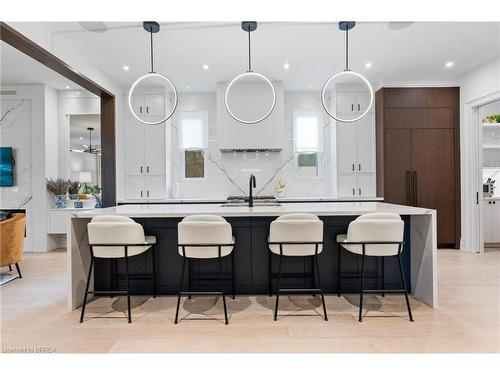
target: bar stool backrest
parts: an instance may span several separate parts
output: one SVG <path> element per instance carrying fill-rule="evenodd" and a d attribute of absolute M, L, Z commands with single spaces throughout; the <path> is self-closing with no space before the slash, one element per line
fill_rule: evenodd
<path fill-rule="evenodd" d="M 88 235 L 90 244 L 135 244 L 146 243 L 143 227 L 139 224 L 134 222 L 109 222 L 91 221 L 88 225 Z M 125 246 L 94 246 L 93 251 L 94 257 L 101 258 L 121 258 L 125 257 Z M 127 250 L 128 256 L 138 255 L 150 248 L 150 244 L 145 246 L 130 246 Z"/>
<path fill-rule="evenodd" d="M 134 220 L 126 216 L 116 215 L 99 215 L 92 218 L 91 222 L 134 222 Z"/>
<path fill-rule="evenodd" d="M 388 212 L 372 212 L 374 213 L 370 213 L 364 214 L 359 216 L 356 220 L 360 220 L 379 219 L 383 220 L 385 219 L 400 220 L 401 218 L 399 214 Z"/>
<path fill-rule="evenodd" d="M 296 214 L 289 214 L 281 216 L 271 223 L 270 229 L 269 242 L 283 243 L 284 242 L 301 242 L 305 243 L 309 242 L 313 242 L 323 243 L 323 223 L 316 215 L 305 213 L 306 214 L 298 213 Z M 289 256 L 310 256 L 316 254 L 316 244 L 284 244 L 282 247 L 282 255 Z M 280 244 L 270 244 L 269 247 L 272 252 L 276 254 L 280 254 Z M 317 244 L 317 253 L 320 254 L 323 248 L 322 244 Z"/>
<path fill-rule="evenodd" d="M 347 235 L 347 242 L 402 242 L 404 234 L 404 221 L 399 218 L 391 218 L 387 219 L 383 218 L 367 218 L 362 216 L 349 224 Z M 372 256 L 388 256 L 397 255 L 399 251 L 399 244 L 367 244 L 365 247 L 365 255 Z M 342 245 L 355 253 L 362 254 L 362 245 Z"/>
<path fill-rule="evenodd" d="M 219 256 L 218 245 L 227 245 L 233 243 L 232 231 L 232 227 L 224 218 L 213 215 L 193 215 L 183 219 L 178 225 L 178 244 L 185 244 L 201 245 L 206 244 L 212 246 L 184 246 L 184 253 L 182 246 L 178 247 L 179 254 L 191 258 L 216 258 Z M 233 249 L 233 245 L 221 246 L 221 256 L 227 256 Z"/>

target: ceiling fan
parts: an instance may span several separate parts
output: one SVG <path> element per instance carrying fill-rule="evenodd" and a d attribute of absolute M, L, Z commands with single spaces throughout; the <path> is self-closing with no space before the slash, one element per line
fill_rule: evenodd
<path fill-rule="evenodd" d="M 87 145 L 83 144 L 84 150 L 69 149 L 72 152 L 88 153 L 96 155 L 101 155 L 102 151 L 100 145 L 92 145 L 92 131 L 94 131 L 94 128 L 90 127 L 86 128 L 89 132 L 89 145 Z"/>

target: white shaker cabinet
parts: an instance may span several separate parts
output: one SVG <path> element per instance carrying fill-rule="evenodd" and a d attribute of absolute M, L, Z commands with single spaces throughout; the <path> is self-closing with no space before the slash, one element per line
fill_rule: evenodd
<path fill-rule="evenodd" d="M 166 124 L 152 125 L 145 125 L 130 115 L 126 116 L 125 129 L 125 193 L 126 199 L 136 200 L 161 199 L 166 199 Z M 165 105 L 163 96 L 157 95 L 135 95 L 133 102 L 142 111 L 144 120 L 152 122 L 160 120 L 164 117 Z"/>
<path fill-rule="evenodd" d="M 483 207 L 483 217 L 484 239 L 484 243 L 500 243 L 500 199 L 485 199 Z"/>
<path fill-rule="evenodd" d="M 363 118 L 355 122 L 351 123 L 336 122 L 337 168 L 337 193 L 339 197 L 375 197 L 375 133 L 374 114 L 371 109 Z M 338 116 L 347 119 L 352 119 L 364 112 L 369 104 L 369 95 L 364 93 L 348 92 L 337 92 L 336 101 L 336 105 Z"/>

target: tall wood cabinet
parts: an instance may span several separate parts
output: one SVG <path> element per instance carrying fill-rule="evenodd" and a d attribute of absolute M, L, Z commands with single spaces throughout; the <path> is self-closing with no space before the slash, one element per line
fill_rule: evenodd
<path fill-rule="evenodd" d="M 376 93 L 377 187 L 377 196 L 382 196 L 387 203 L 402 204 L 437 209 L 438 246 L 443 247 L 452 247 L 459 248 L 460 238 L 460 168 L 459 145 L 459 87 L 447 88 L 383 88 Z"/>

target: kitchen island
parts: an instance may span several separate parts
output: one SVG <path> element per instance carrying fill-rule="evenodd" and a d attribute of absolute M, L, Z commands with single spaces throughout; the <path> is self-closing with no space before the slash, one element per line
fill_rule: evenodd
<path fill-rule="evenodd" d="M 90 259 L 88 244 L 87 224 L 94 216 L 108 214 L 127 216 L 142 224 L 146 235 L 155 235 L 157 239 L 156 253 L 158 294 L 172 295 L 177 293 L 182 263 L 182 259 L 177 250 L 177 223 L 185 217 L 196 214 L 213 214 L 225 217 L 232 226 L 236 241 L 234 251 L 236 294 L 267 294 L 269 290 L 269 266 L 276 271 L 277 259 L 271 256 L 267 246 L 267 239 L 270 222 L 280 215 L 298 212 L 314 213 L 324 221 L 324 250 L 318 257 L 323 286 L 326 293 L 337 293 L 338 258 L 339 246 L 335 240 L 337 234 L 346 233 L 348 224 L 358 216 L 369 212 L 393 212 L 399 214 L 405 222 L 403 265 L 409 289 L 414 298 L 432 307 L 437 307 L 436 210 L 374 202 L 314 202 L 308 203 L 284 203 L 278 206 L 223 206 L 219 204 L 165 204 L 127 205 L 76 212 L 70 220 L 68 240 L 70 276 L 68 307 L 72 309 L 78 308 L 82 302 Z M 97 290 L 108 290 L 112 287 L 123 287 L 123 281 L 113 280 L 113 275 L 123 273 L 123 266 L 104 259 L 96 263 L 92 286 Z M 342 257 L 342 274 L 347 277 L 342 281 L 342 292 L 357 293 L 360 262 L 359 257 L 344 250 Z M 194 289 L 211 289 L 211 281 L 198 281 L 198 276 L 205 276 L 214 272 L 217 268 L 215 264 L 195 264 L 190 271 Z M 396 259 L 387 259 L 385 266 L 385 284 L 388 289 L 400 287 Z M 380 264 L 378 259 L 372 257 L 367 264 L 367 287 L 380 287 Z M 130 259 L 131 273 L 151 273 L 151 261 L 148 253 Z M 291 273 L 306 272 L 312 267 L 310 259 L 287 259 L 283 271 Z M 131 285 L 132 294 L 151 294 L 151 280 L 136 280 Z M 311 278 L 297 278 L 282 281 L 291 287 L 311 287 Z M 231 263 L 230 259 L 225 259 L 224 270 L 228 273 Z M 275 282 L 270 286 L 275 289 Z"/>

